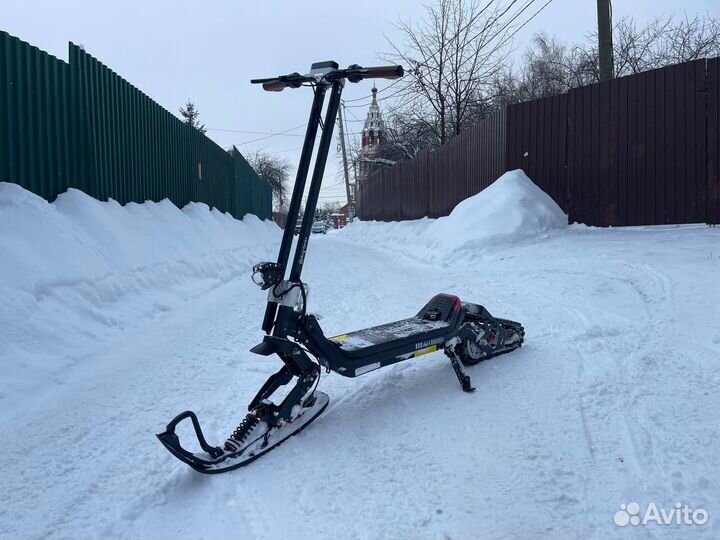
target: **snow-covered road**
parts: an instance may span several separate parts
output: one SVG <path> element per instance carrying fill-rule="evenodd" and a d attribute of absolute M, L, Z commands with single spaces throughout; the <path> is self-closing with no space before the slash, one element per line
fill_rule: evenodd
<path fill-rule="evenodd" d="M 247 468 L 219 476 L 200 476 L 172 458 L 153 437 L 172 416 L 185 409 L 195 410 L 213 442 L 224 439 L 243 415 L 245 405 L 279 362 L 246 352 L 259 341 L 264 295 L 251 283 L 246 267 L 235 278 L 137 325 L 118 331 L 55 380 L 55 384 L 0 412 L 2 487 L 0 494 L 0 537 L 101 538 L 540 538 L 715 538 L 720 536 L 720 422 L 720 232 L 703 227 L 602 230 L 573 227 L 536 243 L 526 243 L 444 265 L 423 263 L 386 250 L 349 241 L 344 233 L 312 238 L 304 278 L 311 285 L 310 310 L 322 316 L 321 323 L 329 335 L 412 315 L 436 292 L 450 292 L 486 306 L 493 314 L 525 323 L 526 347 L 469 369 L 477 393 L 462 393 L 447 359 L 441 354 L 429 355 L 354 379 L 324 374 L 320 387 L 331 396 L 329 409 L 307 430 Z M 677 501 L 709 512 L 707 525 L 616 527 L 612 515 L 631 501 L 671 509 Z"/>

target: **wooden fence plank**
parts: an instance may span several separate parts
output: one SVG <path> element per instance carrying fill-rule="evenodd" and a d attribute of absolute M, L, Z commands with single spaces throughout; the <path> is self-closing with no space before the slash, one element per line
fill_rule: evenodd
<path fill-rule="evenodd" d="M 634 77 L 636 85 L 635 116 L 636 120 L 635 171 L 635 211 L 628 221 L 628 225 L 646 225 L 651 223 L 649 216 L 649 193 L 652 188 L 649 183 L 646 154 L 647 141 L 646 120 L 647 115 L 646 82 L 645 74 L 639 74 Z"/>
<path fill-rule="evenodd" d="M 614 224 L 618 222 L 618 163 L 619 141 L 619 116 L 618 112 L 619 94 L 619 84 L 617 79 L 609 81 L 608 88 L 609 95 L 608 100 L 608 110 L 606 115 L 608 119 L 607 181 L 607 196 L 606 217 L 608 224 Z"/>
<path fill-rule="evenodd" d="M 695 97 L 694 108 L 691 112 L 693 119 L 694 156 L 690 158 L 693 162 L 694 168 L 693 172 L 694 178 L 694 196 L 691 209 L 691 222 L 706 222 L 705 202 L 708 197 L 705 170 L 706 170 L 708 138 L 708 127 L 706 123 L 708 94 L 708 88 L 706 74 L 706 62 L 701 60 L 693 63 L 692 73 L 693 85 L 692 91 Z"/>
<path fill-rule="evenodd" d="M 644 73 L 646 102 L 645 133 L 645 141 L 644 156 L 648 195 L 646 218 L 647 224 L 655 224 L 658 220 L 658 201 L 660 190 L 657 182 L 659 153 L 658 136 L 658 116 L 657 105 L 658 101 L 656 96 L 658 89 L 653 72 Z"/>

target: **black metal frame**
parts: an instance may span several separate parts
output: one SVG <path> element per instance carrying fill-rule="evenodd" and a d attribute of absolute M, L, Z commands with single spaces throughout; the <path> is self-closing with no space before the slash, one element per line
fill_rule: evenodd
<path fill-rule="evenodd" d="M 261 343 L 250 349 L 254 353 L 267 356 L 275 354 L 284 362 L 282 368 L 267 380 L 248 406 L 249 416 L 263 420 L 271 428 L 287 426 L 300 420 L 298 427 L 276 442 L 246 456 L 229 439 L 224 448 L 210 446 L 206 441 L 195 414 L 190 411 L 183 412 L 172 420 L 158 438 L 173 455 L 200 472 L 215 473 L 231 470 L 251 462 L 312 422 L 327 406 L 328 396 L 315 391 L 320 375 L 320 366 L 344 376 L 353 377 L 442 348 L 449 357 L 464 392 L 474 390 L 463 366 L 458 348 L 465 332 L 474 337 L 472 326 L 487 328 L 497 338 L 482 355 L 486 358 L 512 350 L 522 344 L 522 325 L 494 318 L 481 306 L 462 302 L 456 295 L 439 294 L 432 298 L 416 316 L 404 320 L 329 338 L 325 336 L 316 317 L 306 314 L 307 292 L 301 276 L 341 95 L 345 80 L 356 82 L 368 77 L 398 78 L 403 74 L 401 66 L 370 68 L 353 66 L 341 71 L 333 61 L 313 65 L 310 75 L 294 74 L 252 82 L 262 83 L 266 90 L 279 91 L 287 87 L 296 88 L 304 84 L 313 86 L 314 96 L 286 225 L 276 262 L 263 262 L 254 267 L 253 280 L 269 293 L 262 325 L 266 335 Z M 323 128 L 292 264 L 288 274 L 287 267 L 318 128 Z M 183 448 L 175 432 L 178 422 L 191 419 L 203 456 Z M 516 328 L 520 335 L 509 348 L 496 347 L 497 343 L 505 343 L 500 323 Z M 278 388 L 291 382 L 297 376 L 296 384 L 278 405 L 268 399 Z M 325 117 L 321 124 L 323 105 L 327 89 L 331 90 Z"/>
<path fill-rule="evenodd" d="M 263 355 L 276 354 L 284 361 L 286 373 L 301 376 L 316 365 L 305 351 L 313 356 L 326 368 L 348 377 L 354 377 L 375 369 L 411 358 L 435 345 L 443 344 L 456 335 L 464 319 L 464 312 L 459 298 L 439 294 L 417 315 L 419 319 L 439 301 L 450 298 L 451 310 L 444 314 L 446 326 L 391 340 L 381 346 L 370 347 L 351 353 L 344 351 L 342 347 L 325 336 L 317 319 L 292 305 L 281 305 L 272 293 L 266 307 L 262 328 L 267 334 L 262 343 L 253 348 L 252 352 Z M 399 66 L 365 69 L 351 66 L 348 70 L 332 70 L 319 80 L 295 75 L 293 83 L 281 78 L 252 81 L 263 83 L 266 89 L 277 90 L 287 87 L 296 87 L 305 82 L 311 82 L 314 88 L 314 96 L 294 188 L 277 260 L 274 266 L 279 272 L 268 288 L 278 286 L 277 280 L 285 276 L 318 127 L 326 91 L 331 90 L 316 158 L 292 264 L 284 289 L 296 287 L 305 291 L 301 276 L 324 171 L 332 139 L 334 127 L 345 79 L 357 81 L 368 76 L 374 76 L 378 68 L 393 79 L 403 72 Z M 271 393 L 261 391 L 249 405 L 250 410 Z M 353 68 L 367 72 L 356 74 L 349 73 Z M 337 67 L 330 63 L 322 63 L 323 67 Z M 425 343 L 433 344 L 422 348 Z"/>

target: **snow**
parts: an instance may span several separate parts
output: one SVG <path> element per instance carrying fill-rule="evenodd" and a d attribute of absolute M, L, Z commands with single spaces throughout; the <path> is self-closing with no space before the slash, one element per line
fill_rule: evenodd
<path fill-rule="evenodd" d="M 271 222 L 262 223 L 257 217 L 249 215 L 241 222 L 204 204 L 190 204 L 181 211 L 167 200 L 122 206 L 114 201 L 100 202 L 75 189 L 62 194 L 52 204 L 14 184 L 0 183 L 0 251 L 3 255 L 0 267 L 0 326 L 4 340 L 0 340 L 0 358 L 13 358 L 14 362 L 3 362 L 3 378 L 0 384 L 0 403 L 17 400 L 26 393 L 46 385 L 75 362 L 87 346 L 96 346 L 109 336 L 128 327 L 142 324 L 178 304 L 244 274 L 260 253 L 273 254 L 268 245 L 278 239 L 281 231 Z"/>
<path fill-rule="evenodd" d="M 216 477 L 199 475 L 170 456 L 154 437 L 176 413 L 195 409 L 211 443 L 222 441 L 242 418 L 247 402 L 281 362 L 246 352 L 259 341 L 266 296 L 248 278 L 251 263 L 273 259 L 280 235 L 274 226 L 249 217 L 240 222 L 196 204 L 181 211 L 166 203 L 119 206 L 70 192 L 51 205 L 10 184 L 0 184 L 0 361 L 2 366 L 0 538 L 474 538 L 716 538 L 720 536 L 720 458 L 718 454 L 720 394 L 720 230 L 699 226 L 598 229 L 561 223 L 551 204 L 541 204 L 517 177 L 476 209 L 477 198 L 447 218 L 406 223 L 358 223 L 334 234 L 311 237 L 304 278 L 310 285 L 309 310 L 319 314 L 327 336 L 412 316 L 437 292 L 450 292 L 486 306 L 492 314 L 524 322 L 527 342 L 522 349 L 467 369 L 477 392 L 465 395 L 443 353 L 427 355 L 352 379 L 323 373 L 319 388 L 331 396 L 328 410 L 303 432 L 244 469 Z M 707 525 L 615 526 L 612 516 L 630 501 L 670 509 L 678 502 L 708 511 Z M 514 231 L 479 227 L 490 211 L 507 218 Z M 478 220 L 465 229 L 458 216 Z"/>
<path fill-rule="evenodd" d="M 567 227 L 568 217 L 551 197 L 534 184 L 522 170 L 513 170 L 504 174 L 485 190 L 459 203 L 447 217 L 390 223 L 356 222 L 345 227 L 343 233 L 348 238 L 368 244 L 386 247 L 425 260 L 439 261 L 454 260 L 460 251 L 476 253 L 490 250 L 496 247 L 526 242 L 549 236 L 553 231 Z"/>

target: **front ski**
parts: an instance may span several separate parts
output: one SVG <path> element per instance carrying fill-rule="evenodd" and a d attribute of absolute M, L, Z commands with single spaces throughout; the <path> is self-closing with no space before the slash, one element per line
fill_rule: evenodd
<path fill-rule="evenodd" d="M 229 471 L 246 465 L 278 446 L 287 439 L 301 431 L 318 417 L 325 409 L 329 402 L 329 397 L 325 393 L 317 391 L 313 394 L 313 404 L 305 406 L 293 420 L 271 429 L 262 436 L 236 451 L 229 451 L 222 447 L 214 447 L 209 445 L 205 439 L 196 415 L 190 411 L 183 412 L 171 421 L 163 433 L 157 434 L 158 438 L 171 454 L 197 471 L 206 474 L 215 474 Z M 188 418 L 192 421 L 202 452 L 192 452 L 182 447 L 175 431 L 178 422 Z"/>

